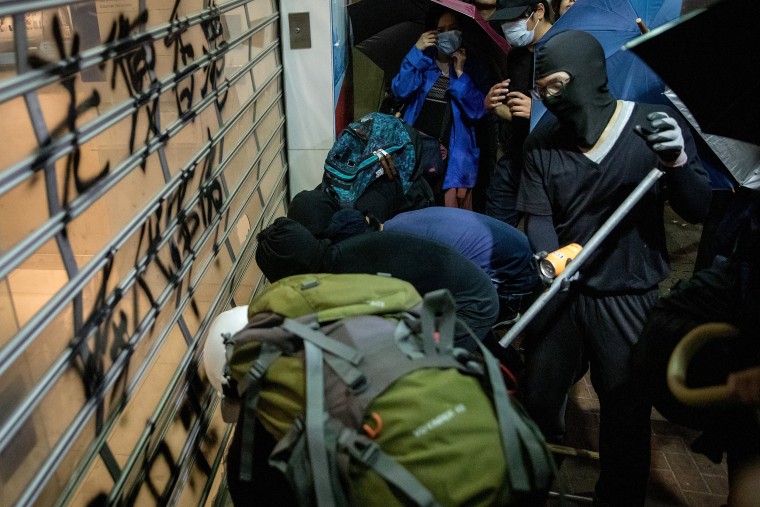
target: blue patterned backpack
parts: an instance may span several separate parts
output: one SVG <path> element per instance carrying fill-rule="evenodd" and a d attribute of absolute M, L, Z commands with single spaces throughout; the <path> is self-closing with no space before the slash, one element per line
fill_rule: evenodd
<path fill-rule="evenodd" d="M 373 112 L 350 124 L 342 130 L 326 158 L 324 167 L 323 186 L 327 191 L 335 196 L 342 205 L 348 205 L 356 201 L 373 182 L 383 177 L 399 181 L 404 195 L 408 192 L 418 175 L 415 174 L 416 160 L 414 143 L 407 127 L 402 120 L 394 116 Z"/>

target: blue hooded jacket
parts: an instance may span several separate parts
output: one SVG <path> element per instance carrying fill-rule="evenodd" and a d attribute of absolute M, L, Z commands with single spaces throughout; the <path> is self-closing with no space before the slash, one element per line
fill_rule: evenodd
<path fill-rule="evenodd" d="M 450 83 L 448 92 L 451 98 L 452 114 L 452 128 L 448 150 L 449 156 L 448 166 L 442 189 L 457 188 L 474 188 L 477 179 L 479 158 L 479 149 L 476 144 L 475 133 L 476 121 L 483 117 L 485 113 L 484 101 L 485 95 L 476 86 L 473 80 L 464 72 L 458 78 L 452 68 L 450 75 Z M 400 71 L 392 80 L 392 90 L 395 97 L 406 102 L 404 119 L 409 125 L 413 125 L 419 114 L 427 94 L 442 73 L 431 56 L 413 46 L 402 62 Z"/>

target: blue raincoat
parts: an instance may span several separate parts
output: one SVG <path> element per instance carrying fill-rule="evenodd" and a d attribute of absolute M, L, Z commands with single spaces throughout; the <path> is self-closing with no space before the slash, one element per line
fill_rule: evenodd
<path fill-rule="evenodd" d="M 466 71 L 458 78 L 452 67 L 450 74 L 450 83 L 448 93 L 451 98 L 452 114 L 452 128 L 448 150 L 449 157 L 447 170 L 442 189 L 457 188 L 474 188 L 477 179 L 479 158 L 479 149 L 476 144 L 475 133 L 476 121 L 483 117 L 485 113 L 484 101 L 485 95 L 477 87 Z M 402 62 L 400 71 L 392 80 L 392 91 L 395 97 L 406 102 L 406 106 L 403 118 L 409 125 L 413 125 L 419 114 L 427 94 L 442 73 L 433 58 L 414 45 Z"/>

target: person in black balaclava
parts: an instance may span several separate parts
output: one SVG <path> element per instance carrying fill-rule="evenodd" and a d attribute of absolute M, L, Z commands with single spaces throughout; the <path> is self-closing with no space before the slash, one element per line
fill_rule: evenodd
<path fill-rule="evenodd" d="M 522 384 L 525 406 L 549 440 L 561 442 L 564 434 L 564 409 L 568 389 L 590 362 L 592 383 L 600 399 L 600 476 L 595 489 L 595 504 L 619 507 L 644 505 L 650 458 L 650 406 L 639 391 L 631 374 L 631 355 L 650 309 L 658 297 L 658 285 L 668 274 L 663 215 L 665 185 L 672 208 L 687 221 L 700 222 L 707 214 L 711 194 L 707 174 L 701 166 L 689 130 L 673 110 L 665 106 L 618 101 L 608 92 L 604 53 L 597 40 L 585 32 L 565 31 L 550 38 L 536 53 L 534 98 L 542 100 L 557 119 L 540 124 L 528 137 L 525 144 L 525 167 L 517 202 L 518 209 L 526 212 L 526 232 L 535 251 L 550 251 L 571 243 L 585 244 L 652 168 L 660 166 L 666 174 L 639 202 L 580 269 L 579 278 L 561 300 L 554 301 L 530 328 L 526 340 L 526 376 Z"/>
<path fill-rule="evenodd" d="M 536 74 L 537 78 L 536 95 L 558 119 L 564 136 L 575 145 L 582 148 L 591 148 L 600 137 L 616 110 L 617 103 L 607 87 L 606 67 L 603 50 L 592 36 L 580 36 L 575 43 L 583 44 L 582 48 L 562 46 L 557 45 L 558 40 L 548 48 L 544 45 L 536 57 L 537 65 Z M 580 59 L 578 49 L 593 58 L 587 59 Z M 543 88 L 538 85 L 539 77 L 547 80 L 547 85 Z M 566 74 L 555 78 L 548 77 L 556 74 Z M 572 37 L 575 35 L 571 32 L 563 37 Z"/>
<path fill-rule="evenodd" d="M 410 282 L 422 296 L 431 291 L 444 288 L 449 289 L 455 299 L 457 317 L 469 326 L 478 338 L 482 339 L 488 335 L 499 316 L 499 299 L 489 277 L 472 262 L 451 248 L 433 241 L 405 234 L 390 232 L 362 234 L 333 245 L 327 240 L 318 240 L 302 225 L 288 218 L 281 217 L 259 233 L 256 260 L 264 275 L 272 282 L 291 275 L 310 273 L 350 273 L 385 274 Z M 457 325 L 455 345 L 473 351 L 476 347 L 467 330 Z"/>

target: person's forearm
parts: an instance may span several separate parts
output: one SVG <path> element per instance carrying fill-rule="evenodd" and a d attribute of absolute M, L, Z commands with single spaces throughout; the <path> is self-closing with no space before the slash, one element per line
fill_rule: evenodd
<path fill-rule="evenodd" d="M 665 169 L 665 178 L 668 189 L 668 199 L 674 211 L 685 220 L 692 223 L 698 223 L 704 221 L 709 211 L 712 194 L 708 178 L 698 159 L 688 161 L 684 166 Z"/>
<path fill-rule="evenodd" d="M 551 252 L 559 248 L 559 241 L 553 223 L 552 216 L 548 215 L 532 215 L 528 214 L 525 216 L 526 234 L 535 253 L 541 251 Z"/>

